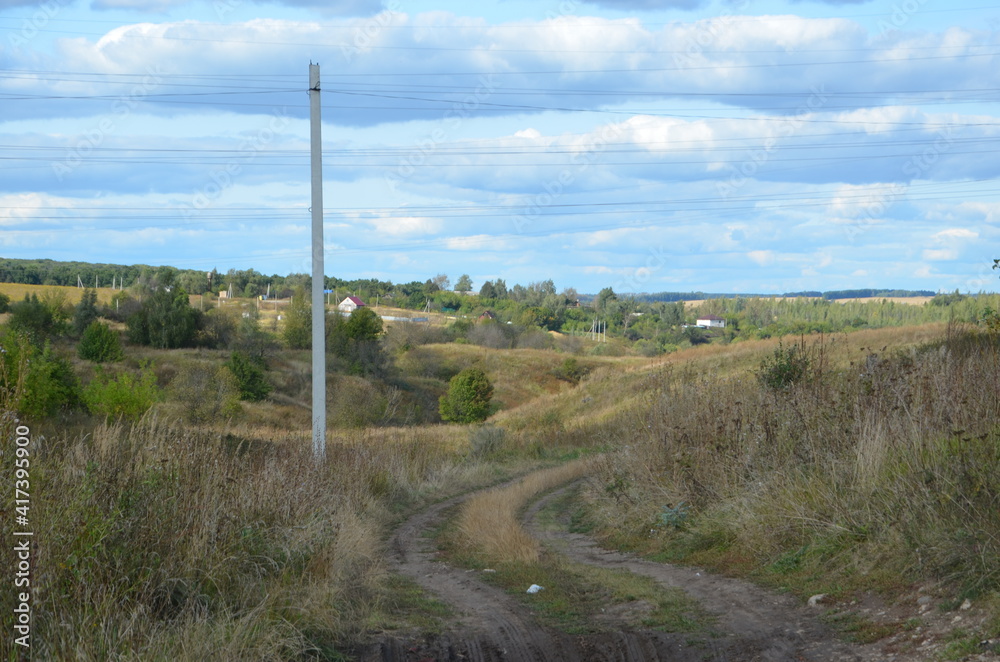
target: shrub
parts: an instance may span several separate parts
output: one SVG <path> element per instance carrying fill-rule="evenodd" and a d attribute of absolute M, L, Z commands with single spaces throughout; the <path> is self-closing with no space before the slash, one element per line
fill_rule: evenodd
<path fill-rule="evenodd" d="M 161 399 L 161 395 L 154 372 L 148 363 L 143 363 L 138 374 L 123 372 L 117 375 L 108 374 L 99 366 L 93 380 L 83 389 L 83 398 L 88 408 L 92 413 L 104 416 L 109 419 L 123 418 L 134 421 L 138 420 L 157 401 Z"/>
<path fill-rule="evenodd" d="M 290 304 L 285 315 L 285 321 L 283 333 L 283 338 L 288 348 L 293 349 L 311 349 L 311 327 L 312 323 L 311 310 L 309 299 L 304 288 L 300 286 L 296 288 Z"/>
<path fill-rule="evenodd" d="M 780 390 L 785 389 L 802 380 L 807 374 L 810 364 L 810 360 L 802 347 L 794 345 L 786 348 L 780 343 L 772 354 L 763 360 L 757 373 L 757 377 L 761 384 L 772 390 Z"/>
<path fill-rule="evenodd" d="M 171 291 L 162 289 L 155 292 L 142 303 L 142 307 L 127 319 L 129 340 L 137 344 L 148 345 L 158 348 L 166 349 L 190 346 L 194 343 L 199 321 L 199 311 L 190 307 L 187 293 L 182 289 Z"/>
<path fill-rule="evenodd" d="M 472 423 L 484 420 L 492 413 L 491 400 L 493 392 L 493 386 L 484 372 L 477 368 L 466 368 L 450 380 L 448 393 L 439 399 L 439 411 L 443 420 L 461 423 Z"/>
<path fill-rule="evenodd" d="M 82 359 L 99 363 L 119 361 L 124 357 L 119 336 L 105 324 L 95 320 L 90 323 L 86 328 L 77 347 L 77 354 Z"/>
<path fill-rule="evenodd" d="M 78 382 L 68 361 L 54 353 L 47 343 L 41 351 L 32 343 L 27 335 L 9 331 L 0 337 L 0 387 L 12 394 L 12 404 L 18 413 L 33 418 L 51 416 L 61 409 L 71 409 L 80 405 L 80 395 Z"/>
<path fill-rule="evenodd" d="M 579 365 L 576 358 L 570 357 L 564 360 L 560 366 L 554 372 L 555 376 L 560 379 L 567 381 L 573 384 L 577 384 L 581 379 L 589 373 L 589 369 Z"/>
<path fill-rule="evenodd" d="M 472 458 L 481 460 L 495 458 L 505 450 L 507 441 L 505 428 L 488 425 L 484 425 L 470 429 L 470 454 Z"/>
<path fill-rule="evenodd" d="M 232 417 L 241 411 L 239 389 L 236 378 L 227 366 L 217 366 L 214 370 L 198 365 L 184 365 L 169 384 L 169 396 L 183 408 L 182 416 L 191 423 L 203 423 L 219 417 Z"/>
<path fill-rule="evenodd" d="M 64 312 L 57 302 L 39 300 L 37 294 L 26 295 L 23 300 L 9 306 L 10 315 L 9 324 L 10 328 L 20 333 L 27 334 L 36 345 L 40 345 L 51 336 L 66 332 L 66 318 Z"/>
<path fill-rule="evenodd" d="M 230 360 L 226 362 L 226 366 L 235 378 L 240 400 L 249 401 L 259 401 L 265 399 L 272 389 L 265 375 L 265 368 L 262 360 L 258 360 L 242 352 L 237 351 L 232 353 Z"/>

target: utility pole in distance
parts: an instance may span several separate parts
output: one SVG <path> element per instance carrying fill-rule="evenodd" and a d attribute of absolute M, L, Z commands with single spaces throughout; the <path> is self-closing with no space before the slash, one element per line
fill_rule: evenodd
<path fill-rule="evenodd" d="M 323 199 L 320 82 L 320 65 L 309 63 L 310 128 L 311 164 L 312 264 L 312 388 L 313 452 L 315 460 L 322 461 L 325 457 L 326 412 L 325 317 L 324 295 L 325 283 L 323 227 Z"/>

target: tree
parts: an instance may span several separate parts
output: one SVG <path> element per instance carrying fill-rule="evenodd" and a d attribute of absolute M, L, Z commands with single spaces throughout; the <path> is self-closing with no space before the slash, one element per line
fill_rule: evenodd
<path fill-rule="evenodd" d="M 497 298 L 497 294 L 494 285 L 492 281 L 485 281 L 480 290 L 479 296 L 484 299 L 493 299 Z"/>
<path fill-rule="evenodd" d="M 487 376 L 480 368 L 467 368 L 456 375 L 450 380 L 448 393 L 439 399 L 439 411 L 443 420 L 459 423 L 472 423 L 484 420 L 491 414 L 491 400 L 493 392 L 493 386 Z"/>
<path fill-rule="evenodd" d="M 156 291 L 143 302 L 140 309 L 129 317 L 127 321 L 129 340 L 134 343 L 164 349 L 193 346 L 200 319 L 199 311 L 190 307 L 187 293 L 181 288 L 171 291 L 163 288 Z"/>
<path fill-rule="evenodd" d="M 97 297 L 97 293 L 96 289 L 90 288 L 85 288 L 80 303 L 75 307 L 73 321 L 73 329 L 77 337 L 83 336 L 84 331 L 98 318 Z"/>
<path fill-rule="evenodd" d="M 35 294 L 26 294 L 23 300 L 10 305 L 10 312 L 9 327 L 16 332 L 22 333 L 29 337 L 34 344 L 40 345 L 50 336 L 56 334 L 60 329 L 60 325 L 54 316 L 51 309 L 40 301 Z"/>
<path fill-rule="evenodd" d="M 41 348 L 28 335 L 12 330 L 0 330 L 0 392 L 14 399 L 10 403 L 19 414 L 36 419 L 55 414 L 59 409 L 71 409 L 80 404 L 79 383 L 68 360 L 54 353 L 47 341 Z"/>
<path fill-rule="evenodd" d="M 349 373 L 378 377 L 384 376 L 386 369 L 386 358 L 381 341 L 383 326 L 381 318 L 369 307 L 355 309 L 347 319 L 338 314 L 333 316 L 327 330 L 327 348 L 330 353 L 345 362 Z"/>
<path fill-rule="evenodd" d="M 345 323 L 345 333 L 349 339 L 357 341 L 377 341 L 383 332 L 383 324 L 381 319 L 378 314 L 368 307 L 362 307 L 353 311 Z"/>
<path fill-rule="evenodd" d="M 438 274 L 431 280 L 436 286 L 438 290 L 448 290 L 450 287 L 450 281 L 449 277 L 445 274 Z"/>
<path fill-rule="evenodd" d="M 606 287 L 600 291 L 595 302 L 595 307 L 598 312 L 602 314 L 609 314 L 609 309 L 611 302 L 616 301 L 618 297 L 617 296 L 611 287 Z"/>
<path fill-rule="evenodd" d="M 502 279 L 497 279 L 494 284 L 495 292 L 495 298 L 501 299 L 508 298 L 508 290 L 504 280 Z"/>
<path fill-rule="evenodd" d="M 454 287 L 455 291 L 466 293 L 472 290 L 472 282 L 470 276 L 467 274 L 462 274 L 459 278 Z"/>
<path fill-rule="evenodd" d="M 119 361 L 124 357 L 118 334 L 100 321 L 94 320 L 84 331 L 77 347 L 78 356 L 82 359 L 99 363 Z"/>
<path fill-rule="evenodd" d="M 240 399 L 247 401 L 261 401 L 271 392 L 272 388 L 265 375 L 265 369 L 263 363 L 242 352 L 234 351 L 226 365 L 236 379 Z"/>
<path fill-rule="evenodd" d="M 285 325 L 283 335 L 286 345 L 292 349 L 309 349 L 311 345 L 311 309 L 304 287 L 298 286 L 295 290 L 285 316 Z"/>

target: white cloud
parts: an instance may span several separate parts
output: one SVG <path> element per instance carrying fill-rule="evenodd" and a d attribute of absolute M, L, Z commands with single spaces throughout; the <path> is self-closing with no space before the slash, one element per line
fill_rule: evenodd
<path fill-rule="evenodd" d="M 925 249 L 922 253 L 922 259 L 929 261 L 950 261 L 958 258 L 958 251 L 954 249 Z"/>
<path fill-rule="evenodd" d="M 969 239 L 975 239 L 979 237 L 979 233 L 975 231 L 964 228 L 950 228 L 936 233 L 931 237 L 936 240 Z"/>
<path fill-rule="evenodd" d="M 776 259 L 775 253 L 770 250 L 755 250 L 747 253 L 746 256 L 752 261 L 758 265 L 764 267 L 770 266 L 774 264 Z"/>
<path fill-rule="evenodd" d="M 440 231 L 443 225 L 441 219 L 435 218 L 406 216 L 394 217 L 387 218 L 365 218 L 361 220 L 375 228 L 380 234 L 394 237 L 424 235 L 434 234 Z"/>

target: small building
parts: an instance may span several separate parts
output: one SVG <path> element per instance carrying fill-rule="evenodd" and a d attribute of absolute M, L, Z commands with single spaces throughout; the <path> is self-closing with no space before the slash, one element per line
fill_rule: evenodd
<path fill-rule="evenodd" d="M 725 319 L 721 317 L 713 315 L 705 315 L 697 318 L 696 325 L 700 327 L 709 328 L 725 328 Z"/>
<path fill-rule="evenodd" d="M 487 310 L 478 317 L 478 321 L 482 321 L 495 320 L 497 316 L 492 311 Z"/>
<path fill-rule="evenodd" d="M 360 298 L 353 296 L 349 296 L 339 303 L 337 309 L 341 312 L 351 313 L 358 308 L 363 307 L 366 305 Z"/>

